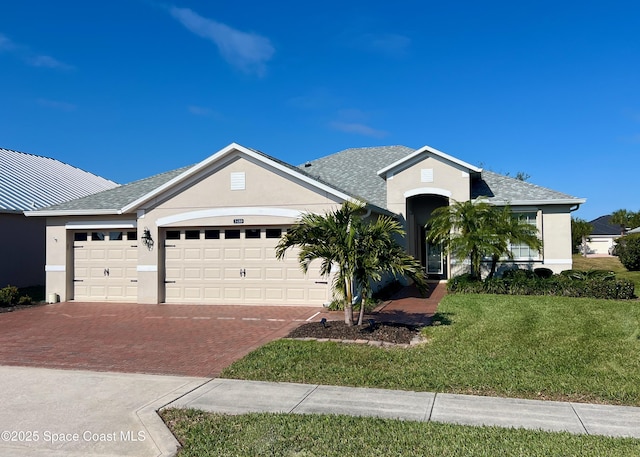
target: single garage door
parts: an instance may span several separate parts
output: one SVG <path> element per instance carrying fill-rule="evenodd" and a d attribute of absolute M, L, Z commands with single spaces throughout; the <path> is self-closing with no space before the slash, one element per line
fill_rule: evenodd
<path fill-rule="evenodd" d="M 137 302 L 137 233 L 133 231 L 85 231 L 74 233 L 74 301 L 106 301 Z"/>
<path fill-rule="evenodd" d="M 285 260 L 276 260 L 275 247 L 286 229 L 282 227 L 221 228 L 183 229 L 170 229 L 165 232 L 165 299 L 166 303 L 245 304 L 259 304 L 322 305 L 329 300 L 330 287 L 327 278 L 320 277 L 318 265 L 313 265 L 305 276 L 300 269 L 295 249 L 287 252 Z"/>

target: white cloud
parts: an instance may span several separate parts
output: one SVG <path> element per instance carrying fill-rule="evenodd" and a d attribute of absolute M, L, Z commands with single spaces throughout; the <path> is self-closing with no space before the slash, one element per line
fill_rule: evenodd
<path fill-rule="evenodd" d="M 77 110 L 77 105 L 65 102 L 48 99 L 41 98 L 37 100 L 38 104 L 42 106 L 68 112 Z"/>
<path fill-rule="evenodd" d="M 338 120 L 332 121 L 329 125 L 332 129 L 344 132 L 377 138 L 382 138 L 388 135 L 387 131 L 382 130 L 372 127 L 368 124 L 368 120 L 371 114 L 358 109 L 344 109 L 338 112 Z"/>
<path fill-rule="evenodd" d="M 409 48 L 412 42 L 410 38 L 403 35 L 391 33 L 384 33 L 380 34 L 365 34 L 356 39 L 356 45 L 367 50 L 388 56 L 397 58 L 406 56 L 409 52 Z"/>
<path fill-rule="evenodd" d="M 388 135 L 388 132 L 381 130 L 376 129 L 372 127 L 362 123 L 353 123 L 345 122 L 335 121 L 330 123 L 330 125 L 333 129 L 341 131 L 347 133 L 351 133 L 377 138 L 382 138 Z"/>
<path fill-rule="evenodd" d="M 269 39 L 254 33 L 242 32 L 222 23 L 201 16 L 190 9 L 184 8 L 170 7 L 170 14 L 191 32 L 216 44 L 223 58 L 232 65 L 247 73 L 254 73 L 262 77 L 266 70 L 266 64 L 273 56 L 275 50 Z"/>
<path fill-rule="evenodd" d="M 54 58 L 49 56 L 43 55 L 38 55 L 28 59 L 28 61 L 32 66 L 68 70 L 73 68 L 72 66 L 65 64 Z"/>
<path fill-rule="evenodd" d="M 32 51 L 28 46 L 17 44 L 3 34 L 0 34 L 0 51 L 5 51 L 9 52 L 30 66 L 66 70 L 70 70 L 75 67 L 64 63 L 50 56 L 37 54 Z"/>

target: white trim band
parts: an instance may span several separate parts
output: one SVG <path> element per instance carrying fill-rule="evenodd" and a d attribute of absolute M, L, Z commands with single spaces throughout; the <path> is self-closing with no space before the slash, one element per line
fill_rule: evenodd
<path fill-rule="evenodd" d="M 69 230 L 96 229 L 136 228 L 137 226 L 137 220 L 122 220 L 120 221 L 70 221 L 65 224 L 65 228 Z"/>
<path fill-rule="evenodd" d="M 66 270 L 66 266 L 64 265 L 45 265 L 45 272 L 65 272 Z"/>
<path fill-rule="evenodd" d="M 158 266 L 156 265 L 137 265 L 136 270 L 138 272 L 157 272 L 158 270 Z"/>
<path fill-rule="evenodd" d="M 411 197 L 419 195 L 436 195 L 443 196 L 449 198 L 452 196 L 452 192 L 448 190 L 439 188 L 425 187 L 418 188 L 412 189 L 407 191 L 403 194 L 405 199 Z"/>
<path fill-rule="evenodd" d="M 297 219 L 305 213 L 299 210 L 295 210 L 282 208 L 268 207 L 233 207 L 229 208 L 215 208 L 203 210 L 182 213 L 160 218 L 156 221 L 156 225 L 160 227 L 174 223 L 197 219 L 225 216 L 227 217 L 250 216 L 267 216 L 289 218 L 293 218 Z"/>

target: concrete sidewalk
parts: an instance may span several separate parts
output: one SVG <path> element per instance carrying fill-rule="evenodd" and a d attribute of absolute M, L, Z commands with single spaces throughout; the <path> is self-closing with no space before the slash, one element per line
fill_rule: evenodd
<path fill-rule="evenodd" d="M 2 409 L 0 416 L 0 456 L 31 457 L 91 456 L 98 457 L 133 456 L 139 457 L 174 456 L 179 445 L 156 412 L 167 407 L 187 407 L 228 414 L 240 414 L 250 412 L 269 412 L 358 415 L 417 421 L 434 421 L 473 425 L 491 425 L 576 433 L 640 438 L 640 408 L 485 397 L 329 386 L 138 374 L 129 374 L 5 366 L 0 366 L 0 402 Z"/>
<path fill-rule="evenodd" d="M 487 425 L 571 433 L 640 438 L 640 407 L 628 407 L 462 395 L 314 385 L 214 379 L 206 384 L 171 403 L 166 407 L 184 407 L 229 414 L 241 414 L 251 412 L 278 412 L 306 414 L 338 414 L 368 416 L 417 421 L 432 421 L 471 425 Z"/>

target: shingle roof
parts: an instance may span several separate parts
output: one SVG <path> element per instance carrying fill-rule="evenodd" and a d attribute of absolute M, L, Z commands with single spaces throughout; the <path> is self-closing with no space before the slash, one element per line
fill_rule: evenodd
<path fill-rule="evenodd" d="M 578 199 L 570 195 L 514 178 L 498 174 L 487 170 L 483 170 L 480 177 L 473 180 L 472 185 L 471 194 L 472 198 L 483 197 L 487 197 L 489 202 L 524 202 L 529 201 L 554 203 L 555 202 L 564 202 Z"/>
<path fill-rule="evenodd" d="M 0 148 L 0 211 L 9 212 L 20 212 L 45 207 L 116 187 L 119 185 L 114 182 L 59 161 L 54 159 L 25 153 L 7 149 Z"/>
<path fill-rule="evenodd" d="M 416 150 L 403 146 L 384 146 L 381 147 L 352 148 L 321 158 L 309 162 L 299 167 L 308 174 L 343 189 L 352 196 L 361 198 L 382 208 L 386 208 L 387 200 L 385 180 L 377 174 L 377 171 L 401 159 L 414 152 Z"/>
<path fill-rule="evenodd" d="M 129 183 L 113 189 L 107 190 L 78 199 L 45 208 L 48 211 L 100 210 L 110 210 L 117 211 L 134 201 L 159 187 L 192 167 L 188 166 Z"/>
<path fill-rule="evenodd" d="M 592 225 L 591 235 L 620 235 L 621 231 L 621 226 L 611 223 L 611 215 L 605 215 L 588 222 Z"/>
<path fill-rule="evenodd" d="M 384 146 L 380 147 L 352 148 L 311 161 L 297 167 L 291 165 L 255 149 L 250 150 L 291 170 L 309 177 L 342 193 L 365 201 L 386 210 L 386 180 L 378 175 L 378 171 L 414 153 L 414 149 L 404 146 Z M 50 211 L 84 211 L 93 210 L 118 211 L 162 186 L 193 167 L 189 166 L 174 170 L 72 201 L 45 208 Z M 481 175 L 472 178 L 472 197 L 485 196 L 491 201 L 497 202 L 526 201 L 563 202 L 577 200 L 569 195 L 522 181 L 487 171 L 482 171 Z"/>
<path fill-rule="evenodd" d="M 416 150 L 403 146 L 385 146 L 383 147 L 352 148 L 312 161 L 300 166 L 309 174 L 340 187 L 352 195 L 362 198 L 381 207 L 386 209 L 386 181 L 377 174 L 378 171 L 413 153 Z M 567 194 L 485 170 L 478 176 L 473 177 L 471 191 L 472 199 L 483 195 L 491 202 L 519 202 L 530 201 L 551 203 L 578 199 Z"/>

